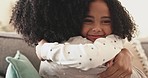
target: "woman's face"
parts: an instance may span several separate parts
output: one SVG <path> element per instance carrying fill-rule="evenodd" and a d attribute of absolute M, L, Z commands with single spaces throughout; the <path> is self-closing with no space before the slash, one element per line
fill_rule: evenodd
<path fill-rule="evenodd" d="M 97 38 L 104 37 L 112 33 L 111 24 L 111 20 L 109 10 L 105 2 L 102 1 L 104 0 L 97 0 L 93 2 L 90 4 L 88 15 L 84 20 L 82 30 L 82 36 L 92 41 L 95 41 Z"/>

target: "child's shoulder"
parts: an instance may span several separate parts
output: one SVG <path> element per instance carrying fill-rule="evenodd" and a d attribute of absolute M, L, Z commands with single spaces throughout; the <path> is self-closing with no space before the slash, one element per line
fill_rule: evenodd
<path fill-rule="evenodd" d="M 79 44 L 92 43 L 91 41 L 87 39 L 82 37 L 83 36 L 74 36 L 76 37 L 72 37 L 66 42 L 73 44 Z"/>

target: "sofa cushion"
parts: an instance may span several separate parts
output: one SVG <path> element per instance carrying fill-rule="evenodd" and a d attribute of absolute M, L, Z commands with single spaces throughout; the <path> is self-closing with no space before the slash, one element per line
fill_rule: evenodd
<path fill-rule="evenodd" d="M 5 75 L 8 64 L 5 59 L 7 56 L 11 56 L 13 57 L 18 49 L 19 51 L 20 49 L 21 53 L 22 53 L 28 58 L 36 69 L 37 70 L 39 70 L 40 61 L 37 56 L 35 52 L 35 48 L 32 46 L 28 46 L 28 45 L 21 37 L 21 36 L 15 33 L 0 33 L 0 73 L 3 75 Z"/>
<path fill-rule="evenodd" d="M 142 46 L 140 41 L 137 39 L 135 39 L 130 42 L 126 42 L 125 47 L 130 50 L 130 51 L 133 55 L 133 65 L 137 67 L 144 72 L 147 77 L 148 77 L 148 61 L 147 57 L 145 53 L 145 51 Z"/>
<path fill-rule="evenodd" d="M 41 78 L 38 73 L 34 67 L 28 59 L 27 57 L 22 54 L 18 51 L 15 56 L 16 57 L 8 57 L 6 58 L 7 62 L 9 62 L 10 63 L 7 70 L 6 77 L 7 78 Z"/>
<path fill-rule="evenodd" d="M 139 39 L 142 45 L 142 47 L 144 50 L 147 57 L 148 57 L 148 37 L 144 37 Z"/>

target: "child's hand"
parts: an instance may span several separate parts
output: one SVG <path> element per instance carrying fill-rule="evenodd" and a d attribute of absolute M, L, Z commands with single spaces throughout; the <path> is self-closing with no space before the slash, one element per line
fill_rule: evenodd
<path fill-rule="evenodd" d="M 41 55 L 41 51 L 40 51 L 43 44 L 48 42 L 43 39 L 39 42 L 38 41 L 38 45 L 36 47 L 36 53 L 39 59 L 42 60 Z"/>

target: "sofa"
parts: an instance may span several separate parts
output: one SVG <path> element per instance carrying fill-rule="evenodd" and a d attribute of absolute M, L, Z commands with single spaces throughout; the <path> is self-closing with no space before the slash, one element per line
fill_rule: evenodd
<path fill-rule="evenodd" d="M 5 78 L 6 71 L 9 64 L 6 60 L 7 55 L 8 56 L 12 56 L 12 57 L 16 54 L 16 50 L 17 52 L 18 50 L 28 58 L 37 71 L 39 70 L 40 62 L 40 61 L 37 57 L 35 53 L 35 48 L 34 46 L 30 46 L 23 40 L 21 36 L 14 32 L 12 33 L 8 33 L 0 32 L 0 78 Z M 147 59 L 148 55 L 148 37 L 146 38 L 144 38 L 136 39 L 141 42 L 140 43 L 134 42 L 132 43 L 137 46 L 133 46 L 133 48 L 137 48 L 137 47 L 139 48 L 134 50 L 135 53 L 133 53 L 136 57 L 133 58 L 133 59 L 135 63 L 136 66 L 137 64 L 137 67 L 143 71 L 147 76 L 148 78 L 148 65 L 147 61 L 148 61 Z"/>
<path fill-rule="evenodd" d="M 0 33 L 0 78 L 5 78 L 6 71 L 9 63 L 7 61 L 6 63 L 6 58 L 7 56 L 11 56 L 13 57 L 16 53 L 18 50 L 28 58 L 36 69 L 37 70 L 39 70 L 40 61 L 37 57 L 35 53 L 35 48 L 33 46 L 29 46 L 21 37 L 21 36 L 15 33 Z"/>

